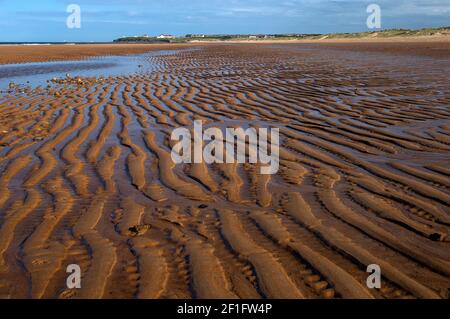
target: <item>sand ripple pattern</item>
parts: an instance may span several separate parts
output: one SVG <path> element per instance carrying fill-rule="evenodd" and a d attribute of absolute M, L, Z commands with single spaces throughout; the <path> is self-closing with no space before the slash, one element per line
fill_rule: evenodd
<path fill-rule="evenodd" d="M 331 50 L 304 50 L 298 45 L 213 45 L 147 59 L 157 67 L 153 73 L 107 78 L 105 82 L 86 86 L 58 85 L 61 95 L 38 89 L 25 94 L 2 94 L 0 106 L 0 297 L 7 298 L 449 298 L 450 276 L 450 96 L 449 60 L 409 57 L 404 60 Z M 191 125 L 198 119 L 215 126 L 269 126 L 281 128 L 280 173 L 261 177 L 257 164 L 174 165 L 170 159 L 170 134 L 174 128 Z M 382 269 L 382 290 L 371 290 L 366 287 L 366 266 L 378 263 Z M 82 268 L 82 289 L 66 289 L 66 266 L 75 263 Z"/>

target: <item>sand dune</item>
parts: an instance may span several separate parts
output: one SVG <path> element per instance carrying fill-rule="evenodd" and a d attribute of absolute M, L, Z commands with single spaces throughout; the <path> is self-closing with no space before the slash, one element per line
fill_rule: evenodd
<path fill-rule="evenodd" d="M 146 61 L 155 65 L 154 72 L 105 78 L 104 82 L 77 84 L 54 84 L 52 88 L 2 93 L 0 105 L 0 298 L 450 298 L 450 90 L 448 50 L 423 57 L 424 44 L 418 45 L 418 53 L 402 54 L 414 47 L 414 42 L 404 49 L 385 43 L 373 50 L 368 46 L 360 50 L 342 45 L 272 44 L 213 44 L 162 56 L 149 56 Z M 277 175 L 260 175 L 259 164 L 175 164 L 170 157 L 172 129 L 192 125 L 194 120 L 202 120 L 209 125 L 224 126 L 276 127 L 281 130 L 280 169 Z M 66 266 L 77 263 L 82 268 L 82 288 L 71 290 L 66 287 Z M 366 266 L 377 263 L 382 268 L 382 289 L 366 288 Z M 73 55 L 57 50 L 48 59 Z M 425 45 L 439 49 L 441 44 L 432 42 Z"/>

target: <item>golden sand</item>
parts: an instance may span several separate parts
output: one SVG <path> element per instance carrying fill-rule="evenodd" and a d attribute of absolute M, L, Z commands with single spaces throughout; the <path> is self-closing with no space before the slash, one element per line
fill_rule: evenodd
<path fill-rule="evenodd" d="M 450 80 L 447 73 L 449 53 L 446 43 L 397 45 L 328 47 L 306 49 L 300 45 L 212 45 L 148 59 L 160 67 L 152 73 L 108 78 L 102 83 L 57 86 L 59 96 L 45 90 L 0 95 L 0 296 L 15 298 L 424 298 L 447 298 L 450 285 Z M 170 133 L 175 127 L 190 126 L 195 119 L 219 125 L 277 126 L 281 134 L 280 171 L 275 175 L 260 175 L 257 164 L 174 165 L 170 158 Z M 2 62 L 36 61 L 94 55 L 144 52 L 148 46 L 94 47 L 43 48 L 9 48 L 10 55 L 2 55 Z M 82 268 L 82 288 L 73 290 L 66 288 L 66 266 L 77 263 Z M 382 290 L 366 288 L 366 266 L 377 263 L 382 268 Z"/>

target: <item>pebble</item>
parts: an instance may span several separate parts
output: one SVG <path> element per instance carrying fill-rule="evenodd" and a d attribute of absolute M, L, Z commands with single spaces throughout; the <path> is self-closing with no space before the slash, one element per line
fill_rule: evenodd
<path fill-rule="evenodd" d="M 326 299 L 329 299 L 334 298 L 335 294 L 335 290 L 330 288 L 331 289 L 327 289 L 321 292 L 322 297 Z"/>
<path fill-rule="evenodd" d="M 139 236 L 145 234 L 151 227 L 151 225 L 147 225 L 149 224 L 145 225 L 137 225 L 129 228 L 128 230 L 131 236 L 136 237 L 134 236 Z"/>
<path fill-rule="evenodd" d="M 307 276 L 305 281 L 308 283 L 312 283 L 316 282 L 320 280 L 320 276 L 316 275 L 309 275 L 311 276 Z"/>
<path fill-rule="evenodd" d="M 319 281 L 321 282 L 314 283 L 312 286 L 312 287 L 315 291 L 319 292 L 325 289 L 328 285 L 329 284 L 325 281 Z"/>

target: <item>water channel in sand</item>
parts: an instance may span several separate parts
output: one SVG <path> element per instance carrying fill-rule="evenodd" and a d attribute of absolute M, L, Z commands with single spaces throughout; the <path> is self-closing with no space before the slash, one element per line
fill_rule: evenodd
<path fill-rule="evenodd" d="M 160 51 L 148 52 L 144 54 L 121 56 L 106 56 L 94 57 L 79 61 L 58 61 L 0 65 L 0 90 L 4 90 L 8 88 L 11 83 L 34 87 L 47 85 L 47 81 L 53 78 L 57 78 L 66 77 L 67 73 L 72 76 L 91 77 L 102 77 L 138 74 L 144 74 L 155 70 L 157 66 L 156 63 L 148 63 L 147 58 L 152 57 L 176 54 L 179 50 L 162 50 Z"/>

